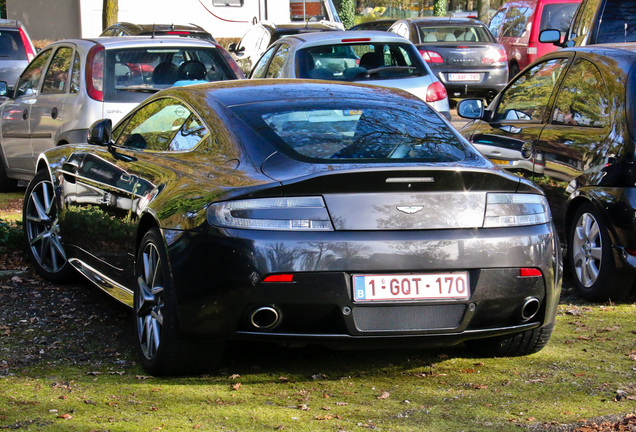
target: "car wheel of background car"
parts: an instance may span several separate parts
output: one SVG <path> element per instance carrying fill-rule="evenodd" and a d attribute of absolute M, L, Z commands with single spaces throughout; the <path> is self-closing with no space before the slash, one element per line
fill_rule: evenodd
<path fill-rule="evenodd" d="M 135 328 L 138 342 L 137 346 L 143 367 L 150 373 L 157 376 L 186 375 L 202 373 L 216 367 L 222 355 L 222 345 L 215 350 L 211 350 L 207 341 L 191 340 L 180 333 L 178 321 L 174 287 L 168 266 L 168 261 L 162 237 L 158 229 L 154 228 L 147 232 L 142 241 L 137 256 L 136 272 L 137 286 L 134 295 Z"/>
<path fill-rule="evenodd" d="M 509 66 L 509 77 L 508 81 L 512 80 L 520 71 L 520 69 L 517 63 L 511 63 Z"/>
<path fill-rule="evenodd" d="M 54 282 L 64 282 L 70 280 L 74 270 L 67 260 L 60 235 L 58 220 L 58 209 L 54 193 L 54 187 L 47 171 L 40 171 L 32 180 L 27 188 L 23 205 L 23 226 L 28 253 L 36 271 L 45 278 Z"/>
<path fill-rule="evenodd" d="M 509 335 L 469 341 L 467 343 L 471 350 L 478 355 L 486 357 L 499 357 L 524 356 L 538 352 L 546 346 L 549 340 L 555 324 L 551 323 L 542 327 L 529 330 Z"/>
<path fill-rule="evenodd" d="M 591 301 L 621 300 L 628 295 L 635 277 L 633 273 L 622 272 L 617 270 L 608 232 L 599 212 L 590 204 L 586 203 L 577 209 L 570 227 L 568 238 L 568 261 L 573 277 L 573 283 L 582 296 Z"/>
<path fill-rule="evenodd" d="M 9 178 L 6 173 L 6 170 L 3 163 L 0 158 L 0 192 L 4 193 L 5 192 L 15 192 L 18 188 L 18 181 L 14 179 Z"/>

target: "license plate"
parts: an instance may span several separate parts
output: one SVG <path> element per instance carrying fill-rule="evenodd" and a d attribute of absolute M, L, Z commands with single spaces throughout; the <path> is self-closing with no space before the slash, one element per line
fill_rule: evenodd
<path fill-rule="evenodd" d="M 497 165 L 512 165 L 513 162 L 511 161 L 502 160 L 498 159 L 490 159 L 490 161 Z"/>
<path fill-rule="evenodd" d="M 448 76 L 448 80 L 451 81 L 478 81 L 481 79 L 480 74 L 476 73 L 472 74 L 466 73 L 450 73 Z"/>
<path fill-rule="evenodd" d="M 469 280 L 467 272 L 456 272 L 452 273 L 420 274 L 396 275 L 353 275 L 354 301 L 379 301 L 437 299 L 468 299 L 470 295 L 469 290 Z"/>

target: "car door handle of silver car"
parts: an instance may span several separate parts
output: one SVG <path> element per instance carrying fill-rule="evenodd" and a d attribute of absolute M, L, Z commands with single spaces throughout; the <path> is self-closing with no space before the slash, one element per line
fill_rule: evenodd
<path fill-rule="evenodd" d="M 58 111 L 57 107 L 53 107 L 51 111 L 51 117 L 52 119 L 56 119 L 58 116 Z"/>
<path fill-rule="evenodd" d="M 23 120 L 28 120 L 28 118 L 29 114 L 28 109 L 24 109 L 23 114 L 22 113 Z"/>

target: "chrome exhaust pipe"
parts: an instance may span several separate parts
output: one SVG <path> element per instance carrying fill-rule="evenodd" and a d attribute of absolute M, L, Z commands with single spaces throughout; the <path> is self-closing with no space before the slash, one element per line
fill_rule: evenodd
<path fill-rule="evenodd" d="M 524 301 L 523 305 L 521 306 L 520 313 L 519 317 L 522 322 L 526 322 L 532 319 L 538 312 L 541 304 L 539 300 L 535 297 L 527 297 Z"/>
<path fill-rule="evenodd" d="M 268 306 L 264 306 L 256 309 L 250 314 L 250 322 L 255 328 L 263 330 L 272 328 L 278 324 L 280 320 L 281 316 L 275 308 Z"/>

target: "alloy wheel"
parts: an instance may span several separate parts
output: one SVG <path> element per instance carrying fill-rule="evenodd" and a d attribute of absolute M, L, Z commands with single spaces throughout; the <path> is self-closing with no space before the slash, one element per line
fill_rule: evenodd
<path fill-rule="evenodd" d="M 583 286 L 590 287 L 594 284 L 599 276 L 602 263 L 602 239 L 599 224 L 593 215 L 589 213 L 583 213 L 578 220 L 574 232 L 572 244 L 572 251 L 574 270 L 577 278 Z"/>
<path fill-rule="evenodd" d="M 145 246 L 142 253 L 141 273 L 138 277 L 138 287 L 139 291 L 135 307 L 137 323 L 138 336 L 142 353 L 147 359 L 151 359 L 156 355 L 160 345 L 163 323 L 164 287 L 163 283 L 162 262 L 156 245 L 149 241 Z"/>

